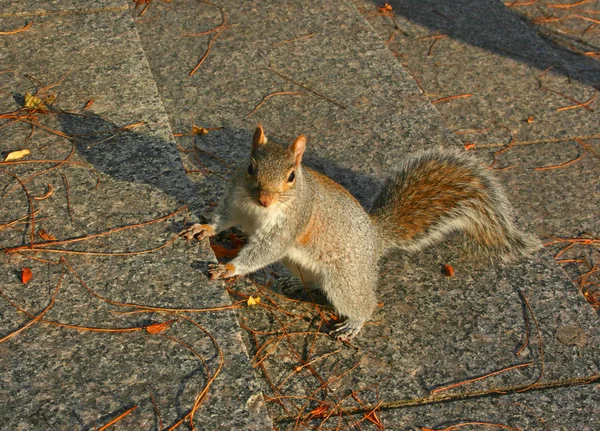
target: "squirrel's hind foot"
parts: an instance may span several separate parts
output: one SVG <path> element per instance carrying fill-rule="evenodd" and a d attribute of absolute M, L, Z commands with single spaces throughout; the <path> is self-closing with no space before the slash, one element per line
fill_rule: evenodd
<path fill-rule="evenodd" d="M 304 292 L 309 291 L 318 290 L 318 287 L 310 283 L 304 283 L 299 279 L 295 277 L 291 276 L 286 276 L 279 279 L 278 286 L 281 292 L 289 296 L 295 296 Z"/>
<path fill-rule="evenodd" d="M 340 341 L 348 341 L 355 337 L 359 333 L 363 326 L 364 322 L 361 320 L 348 318 L 344 322 L 334 325 L 334 329 L 330 333 L 330 335 Z"/>

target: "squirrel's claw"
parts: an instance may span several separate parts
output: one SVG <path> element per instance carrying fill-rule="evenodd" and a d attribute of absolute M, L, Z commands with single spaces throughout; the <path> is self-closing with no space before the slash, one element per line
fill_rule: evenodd
<path fill-rule="evenodd" d="M 364 321 L 348 318 L 344 322 L 334 325 L 334 329 L 330 333 L 330 335 L 340 341 L 348 341 L 355 337 L 359 333 L 362 328 Z"/>
<path fill-rule="evenodd" d="M 210 279 L 221 279 L 234 277 L 235 273 L 235 266 L 230 263 L 228 264 L 209 264 L 209 269 Z"/>
<path fill-rule="evenodd" d="M 190 240 L 194 238 L 201 240 L 206 237 L 213 235 L 214 231 L 213 226 L 206 224 L 197 224 L 197 223 L 181 231 L 179 235 L 184 237 L 186 240 Z"/>
<path fill-rule="evenodd" d="M 279 279 L 278 286 L 282 293 L 291 296 L 298 295 L 307 291 L 319 290 L 317 286 L 313 285 L 313 283 L 305 283 L 301 280 L 295 277 L 291 276 L 286 276 Z"/>

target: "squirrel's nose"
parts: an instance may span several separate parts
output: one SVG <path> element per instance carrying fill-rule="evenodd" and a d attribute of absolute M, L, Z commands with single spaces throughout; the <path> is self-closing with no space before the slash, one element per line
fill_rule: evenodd
<path fill-rule="evenodd" d="M 274 199 L 273 195 L 267 192 L 261 191 L 259 195 L 259 202 L 263 207 L 267 207 L 271 205 Z"/>

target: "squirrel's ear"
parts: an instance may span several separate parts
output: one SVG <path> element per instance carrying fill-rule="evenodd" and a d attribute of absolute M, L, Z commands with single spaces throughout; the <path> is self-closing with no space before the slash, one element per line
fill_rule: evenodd
<path fill-rule="evenodd" d="M 261 124 L 258 124 L 254 133 L 252 141 L 252 151 L 256 150 L 259 146 L 265 145 L 267 143 L 267 139 L 265 135 L 264 130 Z"/>
<path fill-rule="evenodd" d="M 294 156 L 295 160 L 295 164 L 298 165 L 301 163 L 302 157 L 306 147 L 306 137 L 303 135 L 299 135 L 290 147 L 290 150 Z"/>

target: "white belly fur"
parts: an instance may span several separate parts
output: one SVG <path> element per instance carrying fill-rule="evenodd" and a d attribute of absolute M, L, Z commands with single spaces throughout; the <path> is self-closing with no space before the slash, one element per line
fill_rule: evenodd
<path fill-rule="evenodd" d="M 285 257 L 299 267 L 300 270 L 305 281 L 319 281 L 324 269 L 319 261 L 313 258 L 313 256 L 305 249 L 297 247 L 290 247 L 287 252 Z"/>

